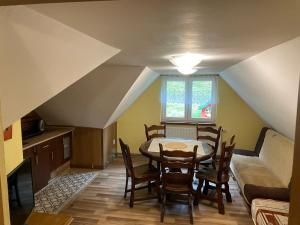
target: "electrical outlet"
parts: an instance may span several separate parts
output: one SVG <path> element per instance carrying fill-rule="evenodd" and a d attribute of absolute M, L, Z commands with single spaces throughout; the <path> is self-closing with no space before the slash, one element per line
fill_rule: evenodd
<path fill-rule="evenodd" d="M 116 143 L 115 139 L 113 139 L 113 145 L 117 144 Z"/>

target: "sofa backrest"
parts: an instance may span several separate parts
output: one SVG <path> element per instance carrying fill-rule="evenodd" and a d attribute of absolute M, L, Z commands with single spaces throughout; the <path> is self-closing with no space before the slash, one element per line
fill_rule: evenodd
<path fill-rule="evenodd" d="M 266 132 L 263 144 L 260 152 L 259 157 L 264 163 L 274 174 L 274 175 L 278 177 L 284 186 L 288 187 L 291 178 L 292 172 L 293 157 L 294 149 L 294 145 L 293 141 L 271 129 L 268 129 Z"/>

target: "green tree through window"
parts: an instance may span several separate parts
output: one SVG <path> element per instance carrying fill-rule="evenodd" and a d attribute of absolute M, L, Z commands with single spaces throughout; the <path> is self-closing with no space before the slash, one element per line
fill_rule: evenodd
<path fill-rule="evenodd" d="M 170 76 L 168 76 L 163 78 L 162 85 L 162 119 L 165 121 L 206 121 L 213 122 L 214 118 L 217 92 L 216 87 L 216 80 L 214 76 L 193 76 L 185 78 L 181 78 Z"/>

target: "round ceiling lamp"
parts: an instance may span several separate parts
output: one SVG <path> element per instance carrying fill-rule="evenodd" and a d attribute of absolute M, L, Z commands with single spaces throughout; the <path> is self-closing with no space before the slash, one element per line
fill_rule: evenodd
<path fill-rule="evenodd" d="M 186 75 L 192 74 L 196 72 L 197 70 L 197 69 L 193 67 L 197 66 L 203 59 L 203 56 L 199 54 L 189 53 L 185 53 L 187 54 L 183 54 L 171 56 L 171 57 L 169 60 L 171 63 L 177 67 L 177 69 L 181 74 Z"/>
<path fill-rule="evenodd" d="M 196 68 L 186 67 L 177 67 L 177 71 L 184 75 L 189 75 L 194 73 L 198 70 Z"/>

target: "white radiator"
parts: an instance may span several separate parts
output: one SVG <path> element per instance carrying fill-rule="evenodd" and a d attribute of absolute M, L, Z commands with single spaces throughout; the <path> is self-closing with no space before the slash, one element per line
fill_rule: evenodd
<path fill-rule="evenodd" d="M 166 130 L 166 137 L 173 138 L 178 138 L 191 139 L 196 140 L 197 138 L 197 134 L 196 127 L 194 126 L 185 127 L 184 125 L 167 125 Z M 220 155 L 221 151 L 222 135 L 219 142 L 218 152 L 217 150 L 217 155 Z M 205 135 L 205 133 L 201 134 L 204 135 Z M 210 144 L 212 144 L 211 142 Z"/>
<path fill-rule="evenodd" d="M 175 126 L 177 125 L 167 125 L 166 130 L 166 136 L 170 138 L 178 138 L 193 139 L 195 140 L 197 136 L 196 133 L 196 127 L 194 126 L 188 127 L 184 127 L 181 125 Z"/>

